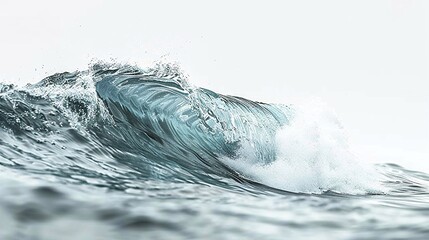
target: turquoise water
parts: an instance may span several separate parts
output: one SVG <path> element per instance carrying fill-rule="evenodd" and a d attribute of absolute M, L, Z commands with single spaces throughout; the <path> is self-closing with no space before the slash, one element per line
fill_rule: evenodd
<path fill-rule="evenodd" d="M 429 174 L 408 170 L 392 163 L 364 166 L 350 151 L 340 124 L 323 106 L 300 106 L 267 104 L 215 93 L 189 84 L 179 71 L 168 65 L 147 69 L 128 66 L 93 65 L 88 71 L 55 74 L 36 84 L 19 87 L 0 84 L 0 239 L 274 239 L 426 239 L 429 234 Z"/>

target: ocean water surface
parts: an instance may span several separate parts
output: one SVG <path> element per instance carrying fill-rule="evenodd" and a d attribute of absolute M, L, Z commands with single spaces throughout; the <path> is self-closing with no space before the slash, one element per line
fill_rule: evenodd
<path fill-rule="evenodd" d="M 321 104 L 313 103 L 296 106 L 292 105 L 268 104 L 220 94 L 191 85 L 174 66 L 161 64 L 153 68 L 143 69 L 134 66 L 95 64 L 89 70 L 60 73 L 47 77 L 38 83 L 19 87 L 0 83 L 0 240 L 103 239 L 429 239 L 429 174 L 410 170 L 392 163 L 367 165 L 351 151 L 341 125 L 332 113 Z"/>

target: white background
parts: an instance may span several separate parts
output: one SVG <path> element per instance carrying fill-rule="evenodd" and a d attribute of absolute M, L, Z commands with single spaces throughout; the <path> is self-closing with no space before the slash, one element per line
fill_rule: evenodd
<path fill-rule="evenodd" d="M 307 98 L 319 97 L 334 109 L 348 132 L 351 141 L 365 160 L 373 162 L 396 162 L 415 169 L 429 171 L 429 1 L 396 0 L 322 1 L 193 1 L 34 1 L 0 0 L 0 81 L 21 84 L 38 81 L 50 74 L 65 71 L 84 70 L 92 60 L 111 60 L 147 66 L 158 60 L 177 62 L 195 85 L 208 88 L 221 93 L 235 95 L 266 102 L 288 103 Z"/>

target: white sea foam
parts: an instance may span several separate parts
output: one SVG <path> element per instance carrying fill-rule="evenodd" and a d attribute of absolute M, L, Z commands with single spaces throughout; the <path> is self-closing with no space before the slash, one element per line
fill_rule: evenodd
<path fill-rule="evenodd" d="M 104 120 L 112 122 L 110 116 L 101 99 L 98 98 L 94 80 L 91 72 L 86 71 L 78 73 L 73 81 L 65 82 L 54 82 L 48 83 L 42 86 L 37 86 L 31 85 L 20 87 L 21 90 L 33 96 L 37 96 L 49 99 L 51 99 L 56 107 L 67 116 L 71 126 L 81 131 L 91 124 L 96 124 L 95 117 L 100 116 Z M 71 107 L 74 103 L 76 107 Z"/>
<path fill-rule="evenodd" d="M 317 100 L 313 100 L 306 103 L 300 104 L 295 107 L 295 112 L 289 124 L 278 130 L 276 137 L 277 156 L 275 160 L 267 164 L 259 163 L 251 146 L 242 146 L 239 159 L 223 159 L 227 164 L 249 178 L 272 187 L 294 192 L 313 193 L 320 193 L 328 191 L 351 194 L 381 193 L 385 191 L 380 183 L 381 176 L 370 166 L 364 166 L 350 149 L 346 133 L 334 113 L 324 104 Z"/>

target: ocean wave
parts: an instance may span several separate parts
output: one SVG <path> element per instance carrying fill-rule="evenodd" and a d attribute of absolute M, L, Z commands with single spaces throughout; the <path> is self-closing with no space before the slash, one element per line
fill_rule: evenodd
<path fill-rule="evenodd" d="M 36 84 L 19 87 L 8 85 L 0 85 L 0 109 L 1 143 L 5 148 L 0 154 L 1 164 L 13 170 L 58 177 L 64 181 L 78 181 L 107 187 L 132 186 L 133 181 L 159 179 L 180 182 L 195 182 L 219 186 L 251 189 L 257 184 L 293 192 L 317 193 L 332 192 L 354 194 L 383 193 L 379 177 L 372 170 L 360 166 L 350 150 L 335 116 L 325 111 L 323 106 L 295 106 L 257 102 L 237 97 L 218 94 L 212 91 L 191 85 L 177 67 L 162 63 L 153 68 L 145 69 L 127 65 L 96 64 L 86 71 L 66 72 L 50 76 Z"/>

